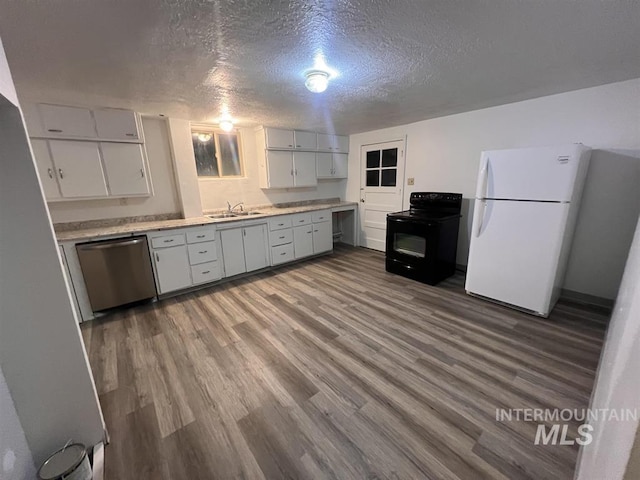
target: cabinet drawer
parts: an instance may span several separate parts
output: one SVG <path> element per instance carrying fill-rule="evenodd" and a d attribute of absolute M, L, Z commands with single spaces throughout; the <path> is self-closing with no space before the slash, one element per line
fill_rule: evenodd
<path fill-rule="evenodd" d="M 170 235 L 152 238 L 151 240 L 152 248 L 160 248 L 171 247 L 185 244 L 185 238 L 184 234 L 177 234 L 173 235 Z"/>
<path fill-rule="evenodd" d="M 293 242 L 293 233 L 291 229 L 285 229 L 276 231 L 270 233 L 271 246 L 276 246 L 285 244 Z"/>
<path fill-rule="evenodd" d="M 332 212 L 329 210 L 320 210 L 322 211 L 318 211 L 312 212 L 312 219 L 313 223 L 319 223 L 331 220 L 332 216 Z"/>
<path fill-rule="evenodd" d="M 311 213 L 299 213 L 301 214 L 297 214 L 291 215 L 291 220 L 293 228 L 294 227 L 309 224 L 312 222 L 312 217 Z"/>
<path fill-rule="evenodd" d="M 291 228 L 292 224 L 292 220 L 291 216 L 280 216 L 269 220 L 269 228 L 271 231 L 283 229 L 287 228 Z"/>
<path fill-rule="evenodd" d="M 210 282 L 217 280 L 221 278 L 221 272 L 219 262 L 215 261 L 192 266 L 191 269 L 193 284 L 198 284 Z"/>
<path fill-rule="evenodd" d="M 195 265 L 199 264 L 213 261 L 217 259 L 216 244 L 215 240 L 210 242 L 203 242 L 198 244 L 188 245 L 188 253 L 189 257 L 190 265 Z"/>
<path fill-rule="evenodd" d="M 192 244 L 196 243 L 214 241 L 215 239 L 215 229 L 204 229 L 200 230 L 187 231 L 186 235 L 187 243 Z"/>
<path fill-rule="evenodd" d="M 276 246 L 271 248 L 272 256 L 272 261 L 273 265 L 275 265 L 287 262 L 294 260 L 294 248 L 292 243 L 284 245 Z"/>

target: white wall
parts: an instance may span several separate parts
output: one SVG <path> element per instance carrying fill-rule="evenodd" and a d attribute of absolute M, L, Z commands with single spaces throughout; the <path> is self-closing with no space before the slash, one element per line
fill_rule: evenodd
<path fill-rule="evenodd" d="M 151 215 L 180 212 L 173 170 L 173 163 L 166 120 L 158 117 L 142 117 L 142 123 L 145 139 L 145 144 L 154 192 L 153 196 L 145 198 L 109 199 L 100 200 L 53 202 L 49 203 L 50 212 L 54 223 L 72 222 L 90 220 Z"/>
<path fill-rule="evenodd" d="M 319 180 L 317 187 L 290 189 L 264 190 L 259 187 L 258 163 L 258 154 L 255 129 L 243 128 L 240 132 L 244 160 L 245 178 L 230 179 L 200 179 L 199 184 L 203 211 L 225 208 L 228 200 L 232 205 L 242 201 L 246 205 L 259 205 L 339 197 L 344 199 L 346 184 L 346 180 Z"/>
<path fill-rule="evenodd" d="M 640 363 L 640 222 L 639 220 L 632 246 L 600 361 L 597 377 L 590 408 L 595 409 L 615 409 L 619 412 L 625 409 L 636 409 L 640 414 L 640 382 L 638 374 Z M 577 471 L 577 478 L 581 480 L 595 480 L 604 479 L 613 480 L 622 479 L 625 471 L 638 426 L 638 420 L 623 421 L 593 422 L 593 442 L 582 449 Z"/>
<path fill-rule="evenodd" d="M 410 191 L 447 191 L 463 193 L 465 199 L 458 250 L 458 264 L 467 263 L 472 208 L 470 200 L 474 194 L 480 154 L 483 150 L 580 142 L 594 148 L 566 277 L 565 288 L 582 293 L 610 299 L 615 298 L 640 207 L 640 79 L 628 81 L 479 110 L 351 136 L 350 141 L 349 169 L 352 173 L 347 184 L 347 200 L 359 201 L 359 186 L 360 150 L 362 145 L 407 137 L 406 166 L 405 178 L 415 177 L 415 186 L 405 186 L 404 205 L 407 209 Z"/>
<path fill-rule="evenodd" d="M 104 424 L 88 361 L 64 276 L 55 237 L 19 109 L 4 100 L 0 91 L 0 363 L 35 462 L 39 464 L 71 438 L 91 447 L 104 439 Z M 0 72 L 7 67 L 0 62 Z"/>
<path fill-rule="evenodd" d="M 21 425 L 3 373 L 0 367 L 0 479 L 30 479 L 36 477 L 36 471 L 31 452 L 27 444 L 24 432 Z"/>

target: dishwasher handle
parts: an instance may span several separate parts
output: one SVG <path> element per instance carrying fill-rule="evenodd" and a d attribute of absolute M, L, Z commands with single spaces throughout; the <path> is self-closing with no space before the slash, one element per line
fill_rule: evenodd
<path fill-rule="evenodd" d="M 105 249 L 118 248 L 137 244 L 141 243 L 146 239 L 143 237 L 139 237 L 137 238 L 118 241 L 108 241 L 104 243 L 94 244 L 85 244 L 77 245 L 77 248 L 81 250 L 88 250 Z"/>

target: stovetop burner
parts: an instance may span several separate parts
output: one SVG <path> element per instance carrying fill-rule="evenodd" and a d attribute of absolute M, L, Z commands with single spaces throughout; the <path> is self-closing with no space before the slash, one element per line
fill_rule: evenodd
<path fill-rule="evenodd" d="M 397 218 L 410 218 L 418 220 L 443 220 L 449 218 L 460 216 L 462 199 L 462 194 L 454 193 L 430 192 L 412 192 L 410 198 L 410 209 L 403 211 L 389 214 L 389 216 Z"/>

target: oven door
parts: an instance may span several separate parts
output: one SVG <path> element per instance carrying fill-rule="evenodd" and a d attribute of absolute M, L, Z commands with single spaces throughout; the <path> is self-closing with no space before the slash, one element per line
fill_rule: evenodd
<path fill-rule="evenodd" d="M 434 246 L 433 243 L 437 233 L 437 224 L 422 220 L 416 219 L 398 218 L 388 217 L 387 222 L 386 257 L 413 265 L 423 265 L 434 259 L 432 254 Z"/>

